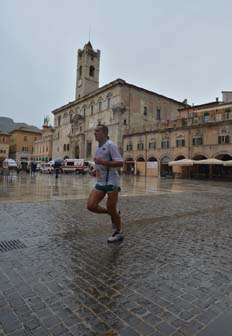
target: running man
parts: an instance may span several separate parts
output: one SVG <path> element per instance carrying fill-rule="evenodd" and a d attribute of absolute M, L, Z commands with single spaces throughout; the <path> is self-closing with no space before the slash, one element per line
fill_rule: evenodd
<path fill-rule="evenodd" d="M 113 226 L 113 231 L 112 235 L 108 239 L 108 243 L 122 241 L 124 237 L 121 229 L 121 225 L 120 214 L 117 209 L 118 195 L 120 188 L 120 178 L 117 169 L 123 166 L 123 160 L 120 154 L 116 145 L 109 139 L 108 134 L 108 128 L 104 125 L 98 124 L 95 130 L 95 137 L 98 144 L 96 151 L 96 156 L 94 159 L 96 166 L 96 174 L 97 182 L 94 189 L 91 192 L 89 196 L 87 206 L 88 210 L 97 213 L 106 214 L 110 215 Z M 107 198 L 106 209 L 98 204 L 104 199 L 104 198 L 107 193 Z"/>

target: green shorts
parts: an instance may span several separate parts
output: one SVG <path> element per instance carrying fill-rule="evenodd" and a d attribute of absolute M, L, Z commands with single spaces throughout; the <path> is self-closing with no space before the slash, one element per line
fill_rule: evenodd
<path fill-rule="evenodd" d="M 106 193 L 116 192 L 120 192 L 121 190 L 122 189 L 118 186 L 112 185 L 104 185 L 96 184 L 95 186 L 95 190 L 107 192 Z"/>

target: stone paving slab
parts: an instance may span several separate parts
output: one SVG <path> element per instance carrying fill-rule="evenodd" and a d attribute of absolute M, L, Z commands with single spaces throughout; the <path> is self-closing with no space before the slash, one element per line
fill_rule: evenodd
<path fill-rule="evenodd" d="M 231 336 L 232 332 L 232 315 L 231 311 L 220 316 L 206 328 L 201 332 L 200 331 L 199 336 L 216 336 L 220 335 L 227 336 Z"/>
<path fill-rule="evenodd" d="M 18 239 L 25 244 L 26 248 L 16 249 L 0 253 L 0 335 L 9 336 L 35 335 L 119 336 L 129 335 L 150 336 L 208 336 L 212 330 L 223 325 L 230 327 L 232 296 L 232 269 L 231 188 L 213 188 L 203 192 L 193 191 L 134 197 L 121 197 L 120 204 L 126 237 L 125 241 L 117 246 L 108 246 L 106 240 L 110 230 L 110 222 L 108 217 L 103 215 L 96 216 L 85 209 L 86 200 L 63 200 L 34 203 L 0 203 L 0 242 Z"/>

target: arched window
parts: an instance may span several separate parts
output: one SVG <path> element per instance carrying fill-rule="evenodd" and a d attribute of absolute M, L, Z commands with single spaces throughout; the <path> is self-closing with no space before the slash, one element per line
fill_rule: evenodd
<path fill-rule="evenodd" d="M 80 66 L 79 69 L 79 77 L 81 77 L 82 73 L 82 66 Z"/>
<path fill-rule="evenodd" d="M 143 150 L 144 148 L 144 144 L 141 142 L 140 141 L 137 145 L 137 150 Z"/>
<path fill-rule="evenodd" d="M 63 116 L 63 123 L 66 124 L 67 120 L 67 113 L 65 112 Z"/>
<path fill-rule="evenodd" d="M 112 104 L 111 103 L 112 94 L 113 93 L 109 92 L 106 97 L 107 107 L 107 109 L 110 109 Z"/>
<path fill-rule="evenodd" d="M 91 65 L 89 69 L 89 76 L 94 77 L 95 70 L 94 66 Z"/>
<path fill-rule="evenodd" d="M 207 123 L 209 122 L 210 116 L 208 112 L 204 112 L 204 122 Z"/>
<path fill-rule="evenodd" d="M 153 141 L 149 142 L 148 147 L 150 149 L 156 149 L 156 141 L 155 140 L 151 140 Z"/>
<path fill-rule="evenodd" d="M 86 112 L 86 106 L 85 104 L 82 108 L 82 114 L 85 118 Z"/>
<path fill-rule="evenodd" d="M 102 103 L 101 99 L 98 103 L 98 111 L 101 112 L 102 110 Z"/>
<path fill-rule="evenodd" d="M 133 144 L 132 143 L 128 143 L 126 147 L 127 152 L 128 151 L 133 150 Z"/>
<path fill-rule="evenodd" d="M 157 162 L 157 159 L 154 157 L 150 157 L 148 160 L 148 162 Z"/>
<path fill-rule="evenodd" d="M 107 109 L 110 109 L 111 107 L 111 97 L 107 97 Z"/>

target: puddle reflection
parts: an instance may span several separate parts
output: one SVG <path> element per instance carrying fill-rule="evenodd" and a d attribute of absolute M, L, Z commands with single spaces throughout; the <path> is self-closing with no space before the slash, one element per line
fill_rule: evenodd
<path fill-rule="evenodd" d="M 72 199 L 83 199 L 87 198 L 90 191 L 93 187 L 96 179 L 88 175 L 60 175 L 57 180 L 54 175 L 37 174 L 35 177 L 28 174 L 22 174 L 18 175 L 14 175 L 6 176 L 0 176 L 0 201 L 7 201 L 17 202 L 24 201 L 38 201 Z M 191 191 L 207 191 L 210 185 L 210 188 L 215 187 L 227 188 L 232 186 L 232 182 L 204 181 L 183 180 L 173 179 L 161 179 L 153 177 L 122 176 L 121 181 L 122 191 L 120 196 L 132 196 L 159 193 Z"/>

